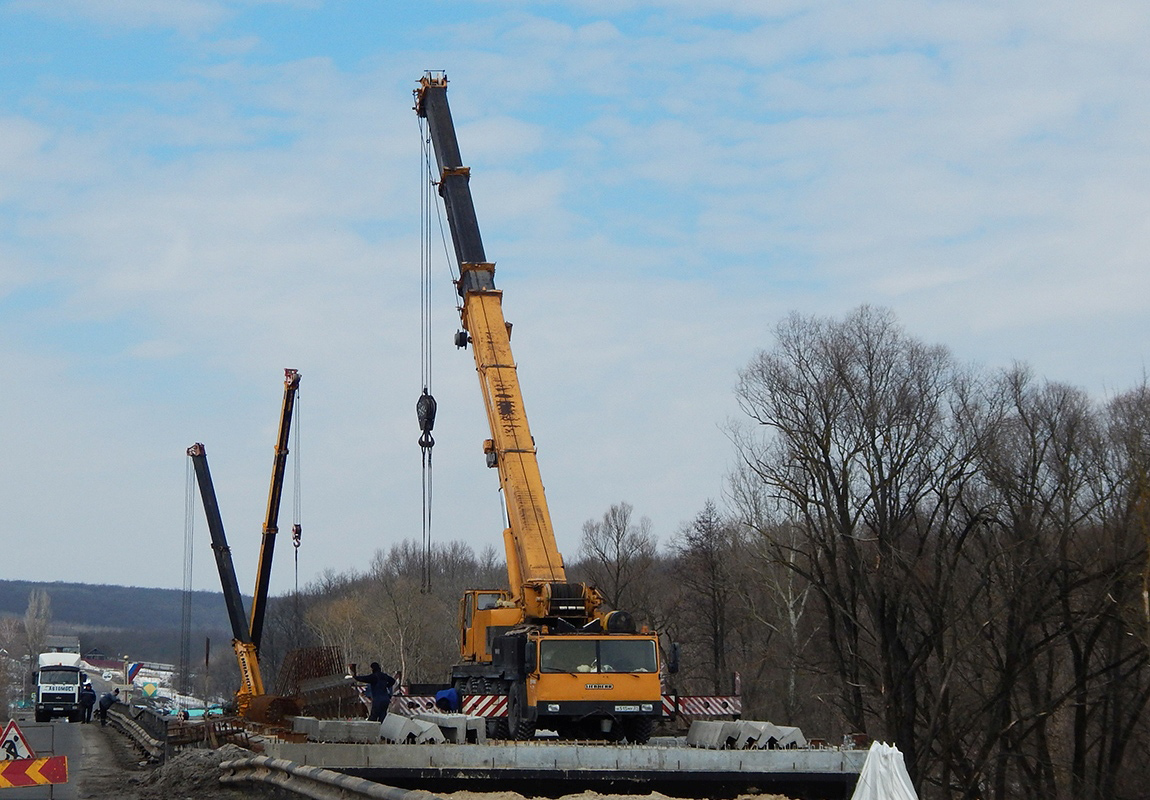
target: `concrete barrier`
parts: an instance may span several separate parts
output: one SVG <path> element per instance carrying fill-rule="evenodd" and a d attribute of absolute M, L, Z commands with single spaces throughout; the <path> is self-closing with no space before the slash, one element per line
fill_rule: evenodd
<path fill-rule="evenodd" d="M 351 742 L 356 743 L 376 743 L 380 741 L 380 723 L 366 720 L 324 720 L 296 717 L 293 726 L 293 731 L 305 733 L 310 741 L 329 743 Z"/>
<path fill-rule="evenodd" d="M 764 721 L 743 721 L 733 722 L 696 720 L 692 723 L 685 740 L 688 746 L 707 749 L 778 749 L 803 748 L 807 746 L 807 741 L 800 728 L 790 726 L 780 726 Z"/>
<path fill-rule="evenodd" d="M 390 713 L 379 726 L 380 735 L 384 740 L 395 743 L 404 744 L 442 743 L 447 740 L 437 724 L 414 718 L 410 718 Z"/>
<path fill-rule="evenodd" d="M 419 713 L 413 718 L 437 725 L 448 742 L 464 744 L 469 743 L 486 744 L 486 718 L 458 713 Z"/>
<path fill-rule="evenodd" d="M 686 742 L 688 746 L 707 749 L 724 749 L 726 745 L 726 737 L 724 733 L 724 729 L 727 723 L 720 721 L 695 720 L 691 724 L 686 737 Z"/>
<path fill-rule="evenodd" d="M 298 716 L 293 718 L 292 723 L 292 731 L 295 733 L 302 733 L 308 736 L 309 739 L 315 740 L 319 729 L 319 721 L 316 717 Z"/>
<path fill-rule="evenodd" d="M 792 726 L 774 726 L 778 734 L 776 746 L 780 749 L 800 748 L 804 748 L 808 746 L 808 742 L 800 728 Z"/>

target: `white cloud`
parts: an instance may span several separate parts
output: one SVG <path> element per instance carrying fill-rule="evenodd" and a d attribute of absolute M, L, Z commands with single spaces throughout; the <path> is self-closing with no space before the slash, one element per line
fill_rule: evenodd
<path fill-rule="evenodd" d="M 111 27 L 133 29 L 174 28 L 186 34 L 200 33 L 213 28 L 229 15 L 227 5 L 219 0 L 13 0 L 9 4 L 9 11 L 35 14 L 71 23 L 89 22 Z"/>
<path fill-rule="evenodd" d="M 730 449 L 719 427 L 733 410 L 734 375 L 788 310 L 834 315 L 866 301 L 893 306 L 911 333 L 996 365 L 1022 358 L 1095 391 L 1138 379 L 1150 293 L 1143 260 L 1149 246 L 1147 13 L 1117 2 L 1091 8 L 964 3 L 794 4 L 731 2 L 629 4 L 633 17 L 496 2 L 466 25 L 433 8 L 422 23 L 434 52 L 415 35 L 387 38 L 353 71 L 318 37 L 308 57 L 279 57 L 257 21 L 234 22 L 241 5 L 218 3 L 58 3 L 70 23 L 164 26 L 202 33 L 231 19 L 227 40 L 179 54 L 175 79 L 146 72 L 115 86 L 47 79 L 0 118 L 0 298 L 7 300 L 0 357 L 20 388 L 3 399 L 5 453 L 0 472 L 21 502 L 4 524 L 36 536 L 83 527 L 88 541 L 116 544 L 100 580 L 178 585 L 184 447 L 206 443 L 241 575 L 252 572 L 284 366 L 300 368 L 305 494 L 305 574 L 366 564 L 372 550 L 418 533 L 419 460 L 413 406 L 418 390 L 418 133 L 409 93 L 423 65 L 449 69 L 451 101 L 490 259 L 495 259 L 562 549 L 573 555 L 581 522 L 626 499 L 665 537 L 720 491 Z M 502 526 L 494 476 L 482 467 L 483 416 L 469 354 L 452 351 L 452 292 L 441 266 L 436 275 L 437 536 L 499 545 Z M 47 15 L 47 3 L 13 6 Z"/>

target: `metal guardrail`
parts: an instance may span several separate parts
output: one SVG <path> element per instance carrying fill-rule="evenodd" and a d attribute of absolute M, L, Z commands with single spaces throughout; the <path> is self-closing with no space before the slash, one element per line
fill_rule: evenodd
<path fill-rule="evenodd" d="M 442 800 L 438 796 L 424 791 L 400 789 L 317 767 L 299 765 L 294 762 L 265 756 L 257 756 L 221 762 L 221 783 L 232 784 L 247 781 L 261 781 L 318 800 L 359 800 L 366 798 L 373 800 Z"/>
<path fill-rule="evenodd" d="M 161 760 L 165 757 L 167 747 L 166 732 L 163 739 L 156 738 L 152 732 L 158 724 L 165 724 L 162 719 L 157 722 L 148 716 L 156 716 L 145 709 L 138 709 L 135 715 L 130 707 L 121 703 L 117 703 L 108 710 L 108 719 L 122 730 L 145 752 L 154 759 Z"/>

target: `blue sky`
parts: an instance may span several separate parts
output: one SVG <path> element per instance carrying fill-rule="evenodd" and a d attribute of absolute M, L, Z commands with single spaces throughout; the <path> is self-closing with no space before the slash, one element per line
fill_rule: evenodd
<path fill-rule="evenodd" d="M 737 372 L 790 310 L 838 316 L 863 303 L 892 307 L 909 332 L 990 370 L 1028 361 L 1040 376 L 1079 385 L 1101 400 L 1140 382 L 1147 366 L 1150 240 L 1150 10 L 1135 2 L 760 2 L 756 0 L 589 2 L 344 2 L 253 0 L 9 0 L 0 4 L 0 402 L 0 524 L 11 577 L 180 586 L 187 445 L 205 442 L 242 585 L 253 576 L 285 366 L 301 370 L 302 578 L 368 565 L 373 551 L 420 534 L 418 433 L 413 409 L 419 386 L 419 131 L 410 95 L 424 69 L 443 69 L 489 257 L 495 260 L 561 549 L 573 559 L 582 522 L 625 500 L 666 540 L 711 497 L 720 501 L 733 453 L 722 428 L 738 414 L 732 394 Z M 434 390 L 440 405 L 435 462 L 435 537 L 500 546 L 501 515 L 494 474 L 483 468 L 481 442 L 487 435 L 470 356 L 450 346 L 456 322 L 444 258 L 438 263 Z M 199 508 L 196 588 L 217 588 Z M 294 581 L 286 546 L 272 578 L 278 592 Z"/>

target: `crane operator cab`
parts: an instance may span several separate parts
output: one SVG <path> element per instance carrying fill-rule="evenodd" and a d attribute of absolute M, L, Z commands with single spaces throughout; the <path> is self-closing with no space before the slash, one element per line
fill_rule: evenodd
<path fill-rule="evenodd" d="M 523 622 L 523 611 L 512 599 L 511 593 L 506 590 L 469 590 L 463 596 L 460 604 L 461 656 L 464 661 L 491 661 L 492 640 Z"/>

